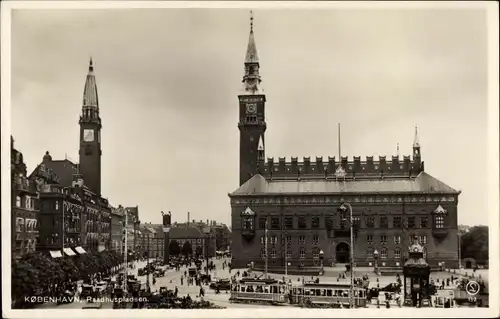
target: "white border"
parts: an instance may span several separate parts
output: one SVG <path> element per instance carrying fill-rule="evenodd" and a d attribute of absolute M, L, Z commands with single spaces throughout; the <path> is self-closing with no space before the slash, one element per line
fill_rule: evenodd
<path fill-rule="evenodd" d="M 401 318 L 406 317 L 496 317 L 499 313 L 498 303 L 500 282 L 499 275 L 499 256 L 499 130 L 498 59 L 499 55 L 498 44 L 498 2 L 481 2 L 477 1 L 463 2 L 388 2 L 384 1 L 370 2 L 278 2 L 208 2 L 183 2 L 179 1 L 165 2 L 143 1 L 27 1 L 2 1 L 1 6 L 1 70 L 2 74 L 1 93 L 2 155 L 1 159 L 2 175 L 2 217 L 2 237 L 7 239 L 2 241 L 2 296 L 3 316 L 11 318 L 40 318 L 44 317 L 59 318 L 88 318 L 90 314 L 95 318 L 150 318 L 161 317 L 198 318 L 244 318 L 263 317 L 286 318 L 290 317 L 305 318 L 311 317 L 330 318 L 335 313 L 339 316 L 375 318 L 376 317 Z M 102 310 L 96 311 L 44 309 L 26 310 L 10 310 L 10 262 L 11 258 L 10 235 L 10 174 L 9 170 L 10 152 L 10 111 L 11 86 L 10 81 L 11 63 L 10 48 L 11 9 L 88 9 L 133 8 L 188 8 L 320 8 L 407 8 L 475 8 L 488 10 L 489 49 L 488 66 L 489 73 L 488 160 L 489 177 L 488 185 L 490 272 L 490 308 L 428 309 L 416 309 L 409 308 L 393 309 L 321 310 L 311 309 L 268 307 L 261 309 L 191 310 Z"/>

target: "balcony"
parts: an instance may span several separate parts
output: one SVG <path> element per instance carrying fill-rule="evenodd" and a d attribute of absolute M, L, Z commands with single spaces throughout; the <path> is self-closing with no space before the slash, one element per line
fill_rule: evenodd
<path fill-rule="evenodd" d="M 20 192 L 27 193 L 31 192 L 30 191 L 30 184 L 29 180 L 23 177 L 17 177 L 19 178 L 15 178 L 14 185 L 14 189 Z"/>
<path fill-rule="evenodd" d="M 242 231 L 241 232 L 243 237 L 248 241 L 249 241 L 255 237 L 255 230 L 253 229 L 242 229 Z"/>
<path fill-rule="evenodd" d="M 433 228 L 432 233 L 433 236 L 438 239 L 443 239 L 447 237 L 448 233 L 448 229 L 442 228 Z"/>

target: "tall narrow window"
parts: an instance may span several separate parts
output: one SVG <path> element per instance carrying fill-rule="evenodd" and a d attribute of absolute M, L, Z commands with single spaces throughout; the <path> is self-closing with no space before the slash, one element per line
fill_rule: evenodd
<path fill-rule="evenodd" d="M 380 255 L 381 259 L 387 259 L 388 255 L 388 251 L 387 248 L 383 247 L 382 249 L 381 247 Z"/>
<path fill-rule="evenodd" d="M 381 216 L 380 219 L 380 228 L 388 228 L 388 218 L 385 216 Z"/>
<path fill-rule="evenodd" d="M 444 217 L 440 215 L 436 215 L 438 216 L 435 216 L 435 228 L 444 228 Z"/>
<path fill-rule="evenodd" d="M 304 248 L 300 248 L 299 253 L 299 258 L 301 259 L 305 259 L 306 255 L 306 249 Z"/>

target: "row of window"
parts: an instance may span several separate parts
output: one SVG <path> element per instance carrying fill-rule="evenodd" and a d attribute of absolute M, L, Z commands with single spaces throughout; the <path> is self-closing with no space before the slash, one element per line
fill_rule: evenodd
<path fill-rule="evenodd" d="M 382 247 L 378 255 L 380 259 L 387 259 L 389 256 L 389 251 L 386 247 Z M 393 259 L 401 259 L 401 248 L 398 247 L 393 250 Z M 298 257 L 301 259 L 305 259 L 307 254 L 306 248 L 301 247 L 298 253 Z M 320 250 L 317 246 L 312 249 L 312 255 L 313 259 L 319 259 Z M 369 248 L 366 253 L 366 259 L 374 259 L 374 248 Z M 277 258 L 277 252 L 275 248 L 271 248 L 269 251 L 269 258 L 273 259 Z M 286 253 L 286 258 L 293 258 L 293 252 L 289 249 Z M 263 247 L 260 254 L 262 259 L 266 259 L 266 251 Z M 423 257 L 426 258 L 427 256 L 427 252 L 425 248 Z"/>
<path fill-rule="evenodd" d="M 268 239 L 268 244 L 277 244 L 278 242 L 278 237 L 276 236 L 269 236 Z M 298 236 L 298 244 L 306 244 L 306 236 L 300 235 L 302 236 Z M 312 244 L 315 245 L 319 244 L 319 236 L 317 235 L 313 235 L 312 238 Z M 292 243 L 292 236 L 285 236 L 285 240 L 287 244 L 291 245 Z M 261 244 L 265 244 L 265 237 L 261 237 L 260 242 L 261 240 Z"/>
<path fill-rule="evenodd" d="M 409 243 L 413 243 L 417 242 L 423 245 L 427 244 L 427 236 L 425 235 L 421 235 L 417 237 L 417 240 L 415 240 L 415 236 L 411 235 L 409 237 Z M 385 245 L 387 244 L 387 235 L 379 235 L 380 243 L 380 244 Z M 401 236 L 399 235 L 395 235 L 394 237 L 393 235 L 393 240 L 394 244 L 401 244 Z M 367 235 L 366 237 L 366 241 L 369 245 L 373 244 L 373 235 Z"/>
<path fill-rule="evenodd" d="M 389 251 L 386 247 L 382 247 L 378 253 L 380 254 L 378 255 L 380 259 L 385 259 L 389 258 Z M 396 259 L 401 259 L 401 248 L 398 247 L 393 250 L 393 258 Z M 374 254 L 375 249 L 370 247 L 367 251 L 366 254 L 366 258 L 369 259 L 374 259 L 375 255 Z M 424 246 L 423 253 L 423 258 L 427 258 L 427 250 Z"/>
<path fill-rule="evenodd" d="M 26 196 L 22 196 L 24 197 L 17 196 L 15 206 L 19 208 L 22 208 L 30 210 L 35 210 L 36 197 Z"/>
<path fill-rule="evenodd" d="M 306 248 L 301 247 L 299 250 L 298 255 L 299 259 L 305 259 L 306 257 L 307 252 Z M 312 248 L 312 253 L 313 259 L 319 259 L 320 251 L 321 250 L 317 247 Z M 277 252 L 275 248 L 271 248 L 269 251 L 269 257 L 273 259 L 277 258 Z M 265 248 L 262 248 L 260 254 L 262 259 L 266 259 L 266 252 Z M 293 258 L 293 253 L 291 250 L 287 250 L 286 253 L 286 258 L 290 258 L 289 259 Z"/>
<path fill-rule="evenodd" d="M 411 235 L 409 237 L 409 242 L 412 243 L 417 242 L 423 245 L 427 244 L 427 236 L 425 235 L 418 236 L 416 241 L 415 236 Z M 268 236 L 268 244 L 278 244 L 278 236 Z M 298 241 L 298 244 L 302 245 L 306 244 L 306 236 L 302 235 L 297 237 Z M 379 235 L 380 244 L 385 245 L 387 244 L 387 235 Z M 319 245 L 319 235 L 312 235 L 312 245 Z M 401 236 L 396 234 L 393 238 L 394 244 L 401 244 Z M 293 240 L 292 236 L 285 236 L 284 241 L 289 245 L 293 244 Z M 373 235 L 366 235 L 366 241 L 369 245 L 373 244 Z M 261 244 L 265 244 L 265 238 L 263 235 L 260 239 Z"/>
<path fill-rule="evenodd" d="M 22 232 L 26 231 L 27 232 L 38 231 L 37 226 L 37 220 L 35 219 L 31 219 L 27 218 L 25 219 L 21 217 L 17 217 L 19 218 L 16 218 L 16 232 Z"/>
<path fill-rule="evenodd" d="M 35 252 L 36 248 L 36 241 L 32 240 L 25 240 L 27 241 L 21 240 L 23 241 L 19 241 L 16 245 L 16 249 L 20 251 L 20 253 L 26 253 Z"/>
<path fill-rule="evenodd" d="M 389 223 L 389 216 L 380 216 L 378 224 L 375 223 L 376 216 L 364 216 L 365 223 L 364 224 L 365 228 L 406 228 L 410 229 L 421 228 L 429 228 L 429 220 L 428 216 L 420 216 L 418 222 L 416 216 L 408 216 L 404 219 L 403 216 L 392 216 L 392 224 Z M 274 230 L 280 229 L 280 217 L 271 217 L 270 225 L 267 225 L 268 221 L 268 217 L 259 217 L 259 228 L 264 229 L 268 228 Z M 294 216 L 285 216 L 283 219 L 283 229 L 294 229 Z M 308 229 L 307 216 L 299 216 L 297 219 L 297 229 Z M 444 228 L 444 215 L 434 215 L 434 224 L 435 228 Z M 320 229 L 320 216 L 311 216 L 310 228 L 315 229 Z M 346 213 L 340 213 L 340 228 L 344 228 L 348 227 L 349 223 L 348 217 Z M 325 225 L 327 229 L 334 229 L 334 216 L 330 216 L 325 218 Z M 253 223 L 252 219 L 243 219 L 243 229 L 253 229 Z M 360 216 L 353 216 L 353 224 L 359 228 L 361 228 L 361 220 Z"/>

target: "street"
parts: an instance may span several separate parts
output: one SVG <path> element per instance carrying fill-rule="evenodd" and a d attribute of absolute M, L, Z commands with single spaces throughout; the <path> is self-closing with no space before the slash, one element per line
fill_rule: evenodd
<path fill-rule="evenodd" d="M 164 277 L 156 278 L 156 283 L 154 284 L 151 276 L 151 291 L 159 291 L 161 286 L 173 290 L 177 287 L 179 296 L 189 296 L 195 300 L 199 300 L 199 287 L 192 285 L 188 286 L 186 279 L 181 286 L 181 277 L 185 278 L 184 273 L 190 267 L 181 267 L 179 271 L 172 269 L 167 270 Z M 230 308 L 249 308 L 262 307 L 262 305 L 256 305 L 229 303 L 230 292 L 226 291 L 222 291 L 218 295 L 204 284 L 205 295 L 204 300 L 207 300 L 219 306 Z M 369 269 L 356 269 L 356 277 L 362 273 L 368 274 L 370 282 L 370 287 L 377 287 L 377 277 L 379 286 L 383 287 L 397 280 L 395 276 L 377 276 Z M 217 278 L 229 278 L 239 270 L 232 270 L 231 275 L 228 268 L 222 269 L 222 261 L 230 259 L 212 259 L 216 267 L 215 271 L 210 272 L 212 279 Z M 88 303 L 82 302 L 75 302 L 69 304 L 57 305 L 49 303 L 40 306 L 39 308 L 78 309 L 80 309 Z M 320 276 L 320 282 L 328 283 L 337 282 L 337 277 L 338 273 L 343 272 L 339 269 L 329 268 L 325 268 L 325 273 L 328 276 Z M 129 274 L 135 275 L 142 284 L 147 282 L 147 276 L 137 276 L 139 269 L 146 266 L 146 261 L 136 261 L 134 264 L 134 269 L 129 269 Z M 448 279 L 452 274 L 448 272 L 435 272 L 431 274 L 431 279 L 435 281 L 440 281 Z M 286 277 L 294 282 L 302 280 L 302 276 L 296 275 L 289 275 Z M 285 276 L 281 274 L 269 274 L 270 278 L 281 279 Z M 112 309 L 112 303 L 103 303 L 102 309 Z M 349 276 L 345 279 L 340 279 L 339 282 L 349 283 Z M 382 293 L 379 300 L 382 304 L 385 301 L 385 297 Z M 254 272 L 251 275 L 261 276 L 262 272 Z M 373 304 L 369 307 L 374 307 L 377 305 Z M 240 269 L 241 274 L 245 269 Z M 305 277 L 305 280 L 313 279 Z M 282 307 L 294 307 L 286 305 Z M 483 278 L 488 276 L 483 274 Z M 206 262 L 202 264 L 205 266 Z"/>

